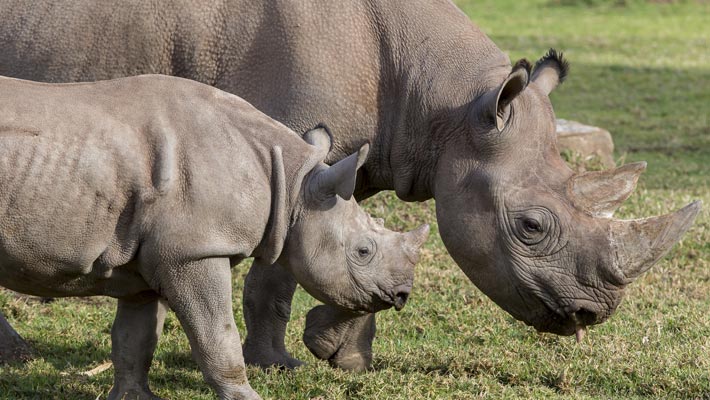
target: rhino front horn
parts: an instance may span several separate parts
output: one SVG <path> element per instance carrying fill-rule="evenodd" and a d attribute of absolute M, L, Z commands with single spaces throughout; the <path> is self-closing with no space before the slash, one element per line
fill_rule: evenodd
<path fill-rule="evenodd" d="M 415 259 L 418 258 L 418 253 L 420 248 L 424 243 L 427 240 L 430 229 L 429 224 L 425 224 L 412 231 L 405 233 L 405 246 L 407 253 L 414 257 Z"/>
<path fill-rule="evenodd" d="M 696 201 L 673 213 L 661 216 L 644 219 L 625 221 L 613 221 L 611 228 L 611 240 L 612 248 L 615 254 L 616 264 L 629 283 L 646 271 L 656 262 L 667 253 L 674 244 L 679 241 L 692 224 L 701 209 L 702 201 Z"/>

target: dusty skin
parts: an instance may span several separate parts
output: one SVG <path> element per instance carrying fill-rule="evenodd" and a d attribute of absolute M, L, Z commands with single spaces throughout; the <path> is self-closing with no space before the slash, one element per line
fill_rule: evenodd
<path fill-rule="evenodd" d="M 369 146 L 364 143 L 357 152 L 330 166 L 322 162 L 331 145 L 325 128 L 310 130 L 303 138 L 235 96 L 206 85 L 180 78 L 153 75 L 82 84 L 45 84 L 0 77 L 0 286 L 41 297 L 108 295 L 118 299 L 118 307 L 111 334 L 115 378 L 109 399 L 153 399 L 147 376 L 168 306 L 174 310 L 189 339 L 192 353 L 204 377 L 222 399 L 259 399 L 249 384 L 232 307 L 231 267 L 250 255 L 268 264 L 278 261 L 310 293 L 328 305 L 364 315 L 405 304 L 411 289 L 419 250 L 428 235 L 428 225 L 406 234 L 389 231 L 362 210 L 353 197 L 357 169 L 365 162 Z"/>
<path fill-rule="evenodd" d="M 436 198 L 438 227 L 448 252 L 473 283 L 508 313 L 539 330 L 571 335 L 608 318 L 618 306 L 626 286 L 663 256 L 691 225 L 701 205 L 696 202 L 670 215 L 634 221 L 612 219 L 613 210 L 632 193 L 645 164 L 635 164 L 606 172 L 575 175 L 563 162 L 556 147 L 555 118 L 548 95 L 568 74 L 567 62 L 554 50 L 533 65 L 523 60 L 512 63 L 450 0 L 273 1 L 256 4 L 249 1 L 141 1 L 73 0 L 33 2 L 0 0 L 0 74 L 42 81 L 65 82 L 97 80 L 144 73 L 177 75 L 212 85 L 242 97 L 273 118 L 301 134 L 322 121 L 333 130 L 333 146 L 325 162 L 341 160 L 358 150 L 363 141 L 371 143 L 370 156 L 359 171 L 355 197 L 362 198 L 382 190 L 393 190 L 405 202 Z M 294 366 L 300 364 L 287 353 L 283 340 L 296 281 L 286 269 L 257 260 L 245 283 L 244 309 L 248 332 L 243 351 L 248 364 Z M 321 321 L 333 321 L 342 343 L 362 344 L 342 347 L 336 360 L 368 360 L 370 339 L 359 336 L 374 332 L 374 317 L 350 315 L 367 321 L 344 322 L 338 308 L 319 310 L 318 314 L 333 313 Z M 310 348 L 316 354 L 329 355 L 329 348 Z M 344 357 L 348 349 L 363 353 Z M 515 26 L 506 34 L 516 36 Z"/>

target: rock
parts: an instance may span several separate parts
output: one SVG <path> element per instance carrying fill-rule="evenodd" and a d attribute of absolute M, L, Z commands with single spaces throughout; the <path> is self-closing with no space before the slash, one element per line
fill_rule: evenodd
<path fill-rule="evenodd" d="M 611 135 L 608 131 L 600 128 L 583 124 L 575 121 L 571 121 L 563 119 L 557 119 L 557 123 L 558 145 L 561 151 L 567 150 L 573 152 L 584 161 L 589 161 L 595 158 L 606 168 L 610 168 L 615 166 L 613 154 L 614 147 Z"/>

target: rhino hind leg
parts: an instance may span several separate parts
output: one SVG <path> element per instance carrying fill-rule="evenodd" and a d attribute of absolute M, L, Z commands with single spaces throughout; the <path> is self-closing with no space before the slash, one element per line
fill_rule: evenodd
<path fill-rule="evenodd" d="M 229 258 L 207 258 L 205 259 L 157 268 L 154 278 L 156 287 L 166 299 L 178 318 L 189 340 L 193 356 L 206 380 L 223 400 L 251 399 L 260 399 L 259 395 L 254 391 L 248 383 L 239 334 L 233 315 L 231 275 Z"/>
<path fill-rule="evenodd" d="M 285 336 L 287 324 L 290 318 L 291 303 L 296 287 L 296 282 L 290 273 L 277 264 L 271 265 L 265 265 L 255 260 L 246 278 L 243 297 L 243 310 L 247 331 L 247 335 L 243 349 L 246 363 L 264 368 L 275 366 L 288 369 L 296 368 L 304 363 L 293 357 L 285 349 Z"/>
<path fill-rule="evenodd" d="M 148 372 L 153 358 L 153 354 L 162 331 L 167 308 L 165 302 L 159 298 L 154 292 L 149 298 L 127 300 L 122 298 L 118 300 L 117 314 L 111 331 L 112 341 L 112 360 L 115 370 L 114 385 L 108 396 L 108 400 L 119 399 L 154 400 L 160 399 L 151 392 L 148 385 Z"/>

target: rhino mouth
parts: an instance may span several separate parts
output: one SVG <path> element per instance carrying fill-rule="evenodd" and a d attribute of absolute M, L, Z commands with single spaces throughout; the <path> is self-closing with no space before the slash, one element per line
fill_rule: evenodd
<path fill-rule="evenodd" d="M 577 306 L 569 306 L 553 309 L 544 300 L 542 303 L 547 311 L 546 316 L 537 322 L 530 323 L 538 332 L 548 332 L 563 336 L 568 336 L 575 335 L 578 343 L 582 340 L 586 332 L 588 326 L 595 325 L 603 322 L 606 318 L 591 310 Z"/>
<path fill-rule="evenodd" d="M 408 285 L 402 285 L 402 287 L 398 287 L 387 291 L 382 290 L 379 294 L 374 296 L 373 303 L 374 303 L 372 312 L 376 312 L 394 307 L 397 312 L 403 309 L 409 297 L 410 292 L 409 288 L 403 288 Z"/>

